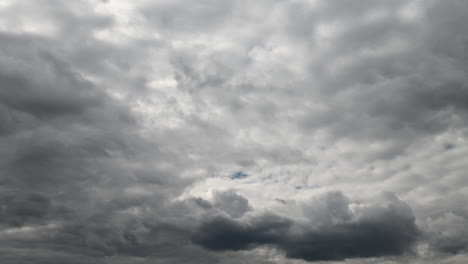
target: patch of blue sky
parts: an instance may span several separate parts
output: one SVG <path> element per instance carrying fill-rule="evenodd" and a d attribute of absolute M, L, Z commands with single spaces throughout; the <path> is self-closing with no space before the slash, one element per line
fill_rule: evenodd
<path fill-rule="evenodd" d="M 243 179 L 249 176 L 249 175 L 241 171 L 237 171 L 235 172 L 232 174 L 231 174 L 230 178 L 233 179 Z"/>

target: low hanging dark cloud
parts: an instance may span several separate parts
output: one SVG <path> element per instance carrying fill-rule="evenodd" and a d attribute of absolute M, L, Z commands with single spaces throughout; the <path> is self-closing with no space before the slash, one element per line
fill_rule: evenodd
<path fill-rule="evenodd" d="M 349 258 L 379 257 L 390 255 L 400 255 L 411 252 L 415 243 L 419 237 L 420 232 L 416 226 L 414 216 L 407 205 L 390 194 L 388 203 L 385 207 L 377 204 L 365 205 L 363 211 L 349 212 L 349 216 L 335 215 L 342 206 L 329 198 L 334 196 L 345 197 L 339 193 L 330 193 L 325 198 L 327 207 L 318 218 L 332 214 L 334 219 L 322 223 L 313 221 L 308 223 L 291 220 L 286 217 L 273 214 L 265 214 L 254 218 L 246 222 L 222 216 L 217 216 L 203 222 L 194 235 L 192 241 L 210 250 L 218 251 L 229 250 L 246 250 L 263 245 L 273 246 L 285 252 L 287 257 L 302 259 L 309 261 L 330 260 L 343 260 Z M 351 205 L 348 201 L 346 208 Z M 352 206 L 360 206 L 356 204 Z"/>

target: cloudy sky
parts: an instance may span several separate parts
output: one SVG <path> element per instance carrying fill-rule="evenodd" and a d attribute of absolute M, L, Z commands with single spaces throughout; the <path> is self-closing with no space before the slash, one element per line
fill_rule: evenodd
<path fill-rule="evenodd" d="M 75 0 L 0 0 L 0 264 L 155 264 L 159 263 L 270 264 L 340 263 L 357 264 L 463 264 L 468 260 L 468 26 L 468 0 L 196 0 Z"/>

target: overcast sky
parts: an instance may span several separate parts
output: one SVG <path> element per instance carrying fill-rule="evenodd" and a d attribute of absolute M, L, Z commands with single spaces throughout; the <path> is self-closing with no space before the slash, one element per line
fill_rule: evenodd
<path fill-rule="evenodd" d="M 159 263 L 268 264 L 342 263 L 355 264 L 465 264 L 468 257 L 468 0 L 155 0 L 0 0 L 0 264 L 155 264 Z"/>

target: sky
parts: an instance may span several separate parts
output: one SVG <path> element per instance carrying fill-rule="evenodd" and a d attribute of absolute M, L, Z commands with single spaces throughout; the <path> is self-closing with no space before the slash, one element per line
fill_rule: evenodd
<path fill-rule="evenodd" d="M 468 77 L 468 0 L 196 0 L 75 0 L 0 0 L 0 264 L 183 264 L 202 263 L 225 264 L 304 264 L 309 263 L 354 264 L 463 264 L 468 258 Z"/>

